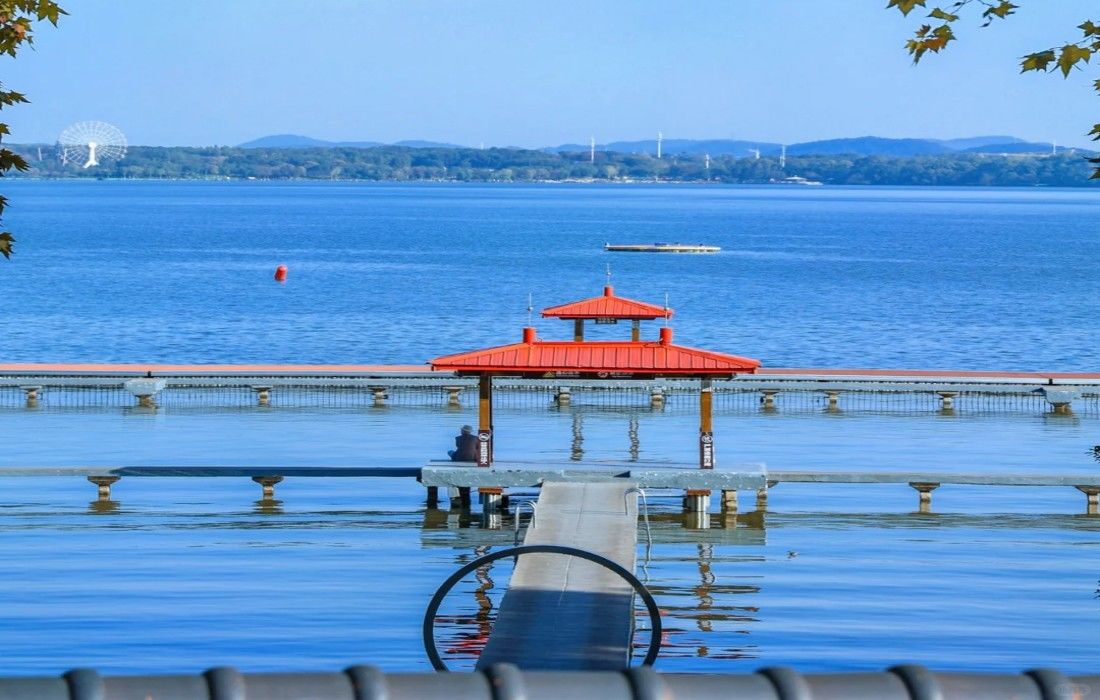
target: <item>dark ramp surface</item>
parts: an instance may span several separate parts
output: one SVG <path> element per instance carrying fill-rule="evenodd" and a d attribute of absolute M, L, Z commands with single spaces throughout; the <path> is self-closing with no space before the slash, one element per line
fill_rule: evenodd
<path fill-rule="evenodd" d="M 527 669 L 562 670 L 597 670 L 620 669 L 628 665 L 633 633 L 633 591 L 628 583 L 614 573 L 594 563 L 563 555 L 532 554 L 521 557 L 515 568 L 496 623 L 478 663 L 478 669 L 503 661 Z M 637 518 L 637 495 L 631 482 L 621 483 L 546 483 L 541 489 L 534 526 L 528 530 L 524 544 L 562 544 L 599 554 L 633 572 L 636 558 Z"/>

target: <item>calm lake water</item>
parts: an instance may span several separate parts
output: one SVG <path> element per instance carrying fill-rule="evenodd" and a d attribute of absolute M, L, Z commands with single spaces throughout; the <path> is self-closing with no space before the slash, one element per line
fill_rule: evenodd
<path fill-rule="evenodd" d="M 537 308 L 598 294 L 609 262 L 620 294 L 660 303 L 669 294 L 678 342 L 761 358 L 766 365 L 1096 371 L 1100 364 L 1100 247 L 1095 224 L 1100 192 L 1052 190 L 631 186 L 400 186 L 342 183 L 6 182 L 19 255 L 0 267 L 0 361 L 419 363 L 441 353 L 518 340 L 530 293 Z M 86 665 L 111 673 L 191 671 L 228 663 L 249 671 L 328 669 L 366 661 L 391 671 L 428 669 L 420 643 L 420 616 L 436 585 L 475 554 L 511 544 L 511 532 L 480 529 L 478 519 L 424 509 L 422 488 L 401 480 L 291 479 L 278 487 L 278 504 L 257 502 L 258 488 L 246 479 L 123 479 L 106 508 L 83 479 L 0 478 L 0 646 L 7 674 L 43 674 Z M 1013 671 L 1047 664 L 1071 673 L 1096 672 L 1100 648 L 1100 518 L 1084 515 L 1084 497 L 1072 489 L 940 488 L 931 514 L 917 514 L 915 492 L 905 486 L 782 486 L 773 490 L 767 514 L 754 513 L 747 493 L 736 521 L 717 516 L 709 533 L 686 530 L 673 497 L 651 500 L 658 537 L 644 572 L 666 615 L 667 640 L 658 668 L 671 671 L 748 671 L 767 664 L 793 664 L 804 670 L 875 669 L 906 661 L 947 669 Z M 222 393 L 170 402 L 154 413 L 55 393 L 27 411 L 20 391 L 0 392 L 1 466 L 128 464 L 418 464 L 440 455 L 473 412 L 412 399 L 377 409 L 364 397 L 275 394 L 270 410 Z M 1095 473 L 1100 405 L 1082 400 L 1071 417 L 1050 416 L 1041 400 L 961 401 L 953 416 L 941 414 L 932 398 L 843 399 L 841 413 L 825 413 L 822 397 L 780 397 L 779 411 L 763 414 L 751 397 L 718 400 L 716 426 L 719 463 L 764 462 L 771 468 Z M 558 408 L 536 398 L 505 400 L 497 415 L 498 457 L 665 460 L 692 459 L 698 420 L 688 399 L 656 412 L 634 396 Z M 465 645 L 479 636 L 476 589 L 498 604 L 510 569 L 503 564 L 456 589 L 440 622 L 440 642 L 454 666 L 470 665 Z M 612 255 L 601 250 L 606 242 L 711 242 L 724 248 L 714 256 Z M 542 337 L 569 336 L 568 324 L 535 319 Z M 290 267 L 287 285 L 270 279 L 277 264 Z"/>

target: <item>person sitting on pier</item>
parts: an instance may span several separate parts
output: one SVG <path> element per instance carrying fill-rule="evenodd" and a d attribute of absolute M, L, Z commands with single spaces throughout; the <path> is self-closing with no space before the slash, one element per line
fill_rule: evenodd
<path fill-rule="evenodd" d="M 477 461 L 477 450 L 478 438 L 473 433 L 473 428 L 469 425 L 464 425 L 461 429 L 461 433 L 455 439 L 456 449 L 447 451 L 451 461 L 462 462 L 473 462 Z"/>

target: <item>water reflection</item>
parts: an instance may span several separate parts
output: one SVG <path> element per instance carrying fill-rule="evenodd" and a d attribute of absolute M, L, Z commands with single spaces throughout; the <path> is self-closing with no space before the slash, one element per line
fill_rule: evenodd
<path fill-rule="evenodd" d="M 490 574 L 493 567 L 493 562 L 477 568 L 474 573 L 477 584 L 471 592 L 476 608 L 475 614 L 437 615 L 436 623 L 441 624 L 440 647 L 441 654 L 457 659 L 477 659 L 483 651 L 492 630 L 496 615 L 496 606 L 490 594 L 495 588 L 495 582 Z M 486 555 L 491 550 L 488 545 L 473 548 L 474 558 Z"/>
<path fill-rule="evenodd" d="M 284 511 L 283 507 L 284 501 L 282 500 L 270 498 L 262 498 L 253 502 L 253 513 L 261 515 L 283 515 Z"/>
<path fill-rule="evenodd" d="M 97 498 L 88 504 L 88 514 L 100 515 L 117 513 L 120 508 L 120 502 L 111 499 Z"/>

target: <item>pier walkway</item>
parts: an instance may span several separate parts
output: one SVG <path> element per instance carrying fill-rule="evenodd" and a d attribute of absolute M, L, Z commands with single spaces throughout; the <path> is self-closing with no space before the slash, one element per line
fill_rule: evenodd
<path fill-rule="evenodd" d="M 614 573 L 596 564 L 564 555 L 536 553 L 518 559 L 491 635 L 476 665 L 480 670 L 505 661 L 526 670 L 619 670 L 629 665 L 634 629 L 633 588 Z M 523 544 L 565 545 L 600 555 L 632 572 L 635 568 L 639 495 L 631 482 L 546 483 L 541 490 L 535 515 Z"/>
<path fill-rule="evenodd" d="M 423 467 L 399 466 L 394 467 L 306 465 L 284 466 L 148 465 L 108 466 L 0 466 L 0 477 L 84 477 L 97 486 L 100 500 L 111 499 L 111 487 L 124 477 L 250 478 L 263 488 L 263 498 L 273 498 L 275 486 L 287 478 L 406 478 L 419 480 L 429 491 L 429 507 L 435 507 L 434 493 L 439 487 L 465 490 L 467 495 L 461 503 L 468 508 L 470 489 L 495 492 L 483 502 L 487 511 L 497 510 L 504 506 L 500 495 L 505 488 L 544 487 L 548 484 L 594 482 L 629 483 L 642 488 L 684 490 L 689 496 L 685 500 L 686 511 L 709 511 L 709 490 L 721 491 L 721 510 L 737 511 L 737 491 L 756 491 L 757 509 L 766 507 L 769 490 L 782 483 L 850 484 L 905 484 L 918 491 L 921 510 L 930 508 L 932 491 L 943 485 L 1075 488 L 1086 496 L 1086 513 L 1100 514 L 1100 473 L 990 473 L 848 470 L 768 471 L 764 464 L 746 464 L 703 470 L 692 465 L 655 462 L 503 462 L 490 467 L 477 467 L 470 463 L 431 463 Z"/>

